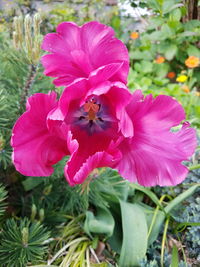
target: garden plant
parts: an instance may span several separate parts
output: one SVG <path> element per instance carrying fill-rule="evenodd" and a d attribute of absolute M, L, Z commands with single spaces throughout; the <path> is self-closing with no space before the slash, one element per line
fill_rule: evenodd
<path fill-rule="evenodd" d="M 109 267 L 113 266 L 126 267 L 195 267 L 200 266 L 200 148 L 199 144 L 200 124 L 200 48 L 200 2 L 195 0 L 189 1 L 176 0 L 104 1 L 95 0 L 89 1 L 33 1 L 18 0 L 9 2 L 5 1 L 0 8 L 0 101 L 0 267 L 48 267 Z M 127 6 L 134 15 L 130 15 L 122 9 Z"/>

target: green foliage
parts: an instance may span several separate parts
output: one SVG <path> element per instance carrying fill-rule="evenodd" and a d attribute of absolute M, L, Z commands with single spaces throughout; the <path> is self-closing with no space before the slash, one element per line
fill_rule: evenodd
<path fill-rule="evenodd" d="M 122 218 L 123 236 L 122 246 L 120 256 L 120 262 L 119 260 L 120 265 L 125 267 L 132 266 L 137 266 L 142 258 L 145 256 L 147 248 L 147 239 L 148 241 L 147 232 L 148 234 L 147 224 L 144 213 L 141 209 L 137 204 L 125 203 L 127 202 L 120 201 L 120 205 L 122 214 L 121 213 Z"/>
<path fill-rule="evenodd" d="M 123 184 L 123 191 L 127 194 L 122 194 L 121 186 L 117 188 L 114 183 L 113 189 L 116 191 L 113 195 L 113 190 L 105 192 L 104 188 L 98 187 L 98 191 L 102 191 L 102 198 L 104 197 L 109 207 L 109 210 L 101 207 L 96 203 L 96 208 L 95 213 L 90 211 L 86 213 L 86 219 L 84 227 L 85 231 L 91 237 L 95 235 L 104 234 L 106 238 L 110 237 L 109 242 L 111 246 L 116 252 L 120 253 L 120 266 L 138 266 L 139 263 L 145 255 L 147 250 L 147 244 L 150 245 L 156 240 L 161 232 L 162 227 L 166 225 L 165 233 L 163 236 L 163 242 L 162 249 L 164 258 L 164 245 L 166 238 L 167 229 L 169 221 L 174 219 L 172 211 L 182 203 L 186 199 L 192 195 L 199 188 L 199 184 L 190 187 L 177 196 L 172 199 L 169 195 L 163 195 L 160 200 L 150 190 L 137 185 L 135 185 L 124 183 L 120 183 Z M 143 204 L 143 199 L 146 195 L 157 205 L 155 209 L 150 205 Z M 137 197 L 138 192 L 142 192 L 141 196 Z M 102 175 L 99 179 L 103 180 L 105 176 Z M 120 201 L 120 198 L 126 196 L 126 198 Z M 170 200 L 164 202 L 165 197 Z M 130 190 L 133 186 L 136 191 Z M 165 222 L 166 219 L 167 225 Z"/>
<path fill-rule="evenodd" d="M 6 205 L 5 201 L 7 197 L 7 191 L 6 191 L 4 186 L 0 184 L 0 220 L 5 211 Z"/>
<path fill-rule="evenodd" d="M 31 223 L 26 217 L 24 219 L 17 221 L 13 219 L 8 219 L 3 227 L 1 234 L 0 249 L 0 260 L 1 266 L 6 266 L 11 267 L 9 266 L 24 267 L 28 262 L 31 263 L 38 262 L 43 259 L 44 254 L 46 253 L 47 245 L 44 243 L 48 241 L 50 233 L 38 222 Z"/>
<path fill-rule="evenodd" d="M 96 213 L 95 216 L 94 216 L 93 212 L 89 211 L 86 212 L 86 218 L 85 222 L 84 227 L 85 232 L 91 237 L 92 235 L 90 234 L 94 233 L 99 234 L 103 234 L 109 237 L 113 235 L 114 227 L 115 223 L 110 211 L 108 209 L 104 208 L 100 208 L 98 207 L 95 213 Z"/>
<path fill-rule="evenodd" d="M 176 98 L 182 103 L 185 108 L 189 106 L 187 114 L 187 120 L 192 116 L 194 120 L 193 123 L 198 125 L 199 110 L 194 106 L 199 106 L 200 101 L 198 95 L 199 85 L 200 79 L 198 73 L 198 67 L 191 69 L 185 65 L 185 60 L 190 56 L 200 57 L 200 51 L 198 47 L 198 42 L 200 35 L 200 22 L 197 20 L 193 20 L 183 23 L 182 19 L 185 14 L 185 8 L 180 0 L 161 1 L 155 0 L 150 1 L 138 1 L 138 5 L 143 4 L 152 11 L 155 15 L 143 18 L 145 22 L 146 27 L 144 32 L 141 32 L 139 38 L 135 40 L 129 39 L 128 45 L 130 50 L 129 52 L 131 60 L 131 64 L 132 68 L 129 77 L 129 87 L 133 90 L 140 88 L 146 93 L 151 93 L 154 95 L 160 94 L 176 95 Z M 182 74 L 186 75 L 188 79 L 184 82 L 178 82 L 176 79 Z M 164 62 L 157 61 L 157 58 L 163 56 Z M 168 73 L 173 73 L 175 77 L 170 77 Z M 190 104 L 191 97 L 194 105 Z"/>

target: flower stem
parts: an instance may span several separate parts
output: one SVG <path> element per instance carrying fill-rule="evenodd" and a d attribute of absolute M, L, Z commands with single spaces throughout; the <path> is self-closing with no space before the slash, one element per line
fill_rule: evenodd
<path fill-rule="evenodd" d="M 161 267 L 164 267 L 164 252 L 166 239 L 167 231 L 169 223 L 169 218 L 167 218 L 165 224 L 163 235 L 162 241 L 161 252 Z"/>
<path fill-rule="evenodd" d="M 27 79 L 23 88 L 21 98 L 20 105 L 20 109 L 23 110 L 25 106 L 27 97 L 28 95 L 28 93 L 34 81 L 36 74 L 37 68 L 38 67 L 33 64 L 30 65 L 29 73 L 27 77 Z"/>
<path fill-rule="evenodd" d="M 195 170 L 200 168 L 200 164 L 199 164 L 189 167 L 189 170 Z"/>

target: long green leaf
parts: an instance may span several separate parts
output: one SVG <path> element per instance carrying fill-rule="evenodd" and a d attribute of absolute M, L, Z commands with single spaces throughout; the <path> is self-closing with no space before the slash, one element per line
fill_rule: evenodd
<path fill-rule="evenodd" d="M 160 202 L 157 196 L 149 189 L 144 187 L 137 184 L 129 184 L 130 186 L 131 187 L 142 192 L 148 196 L 152 201 L 164 211 L 163 207 Z"/>
<path fill-rule="evenodd" d="M 172 212 L 170 211 L 174 208 L 187 198 L 193 194 L 198 187 L 200 187 L 200 184 L 199 184 L 192 186 L 188 189 L 179 195 L 170 202 L 164 209 L 166 213 Z"/>
<path fill-rule="evenodd" d="M 172 209 L 173 209 L 183 201 L 194 193 L 196 189 L 200 186 L 200 184 L 199 184 L 191 187 L 179 195 L 170 202 L 164 209 L 164 210 L 166 214 L 170 213 Z M 161 212 L 159 212 L 156 218 L 156 220 L 154 226 L 150 235 L 148 239 L 148 245 L 152 244 L 157 238 L 158 234 L 159 234 L 160 230 L 165 218 L 165 214 Z"/>
<path fill-rule="evenodd" d="M 97 211 L 97 215 L 95 216 L 91 211 L 87 211 L 86 214 L 86 219 L 84 225 L 84 229 L 86 233 L 90 236 L 92 236 L 92 232 L 94 234 L 104 234 L 108 237 L 109 237 L 113 234 L 115 223 L 115 222 L 112 215 L 108 209 L 104 208 L 98 208 Z"/>
<path fill-rule="evenodd" d="M 123 240 L 120 257 L 119 264 L 120 267 L 130 267 L 139 266 L 139 263 L 141 259 L 145 256 L 147 248 L 147 232 L 148 232 L 146 219 L 144 214 L 142 210 L 137 204 L 133 204 L 122 201 L 120 201 L 121 212 L 122 216 L 123 239 Z"/>
<path fill-rule="evenodd" d="M 172 258 L 170 267 L 177 267 L 179 265 L 178 250 L 176 246 L 174 244 L 172 251 Z"/>

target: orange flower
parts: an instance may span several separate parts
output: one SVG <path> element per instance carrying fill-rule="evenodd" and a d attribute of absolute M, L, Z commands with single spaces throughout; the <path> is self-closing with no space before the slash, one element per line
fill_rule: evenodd
<path fill-rule="evenodd" d="M 164 62 L 165 60 L 165 58 L 161 56 L 158 56 L 155 61 L 157 64 L 160 64 Z"/>
<path fill-rule="evenodd" d="M 139 38 L 139 33 L 137 32 L 132 32 L 130 36 L 133 40 L 134 38 L 134 40 Z"/>
<path fill-rule="evenodd" d="M 185 65 L 190 68 L 193 68 L 198 67 L 198 66 L 200 62 L 199 58 L 194 56 L 189 56 L 185 61 Z"/>
<path fill-rule="evenodd" d="M 189 93 L 190 91 L 189 87 L 187 85 L 184 85 L 183 87 L 182 85 L 182 89 L 185 93 Z"/>
<path fill-rule="evenodd" d="M 169 72 L 167 75 L 167 76 L 169 79 L 173 79 L 176 75 L 175 72 Z"/>

